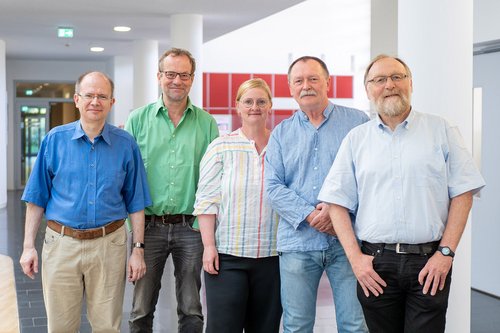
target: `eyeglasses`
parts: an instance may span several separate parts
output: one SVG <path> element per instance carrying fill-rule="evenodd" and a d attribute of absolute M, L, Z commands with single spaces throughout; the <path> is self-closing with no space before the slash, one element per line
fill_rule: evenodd
<path fill-rule="evenodd" d="M 380 86 L 385 85 L 389 77 L 394 83 L 402 82 L 401 81 L 409 77 L 405 74 L 392 74 L 394 75 L 386 76 L 377 76 L 370 80 L 367 80 L 367 83 L 373 83 L 378 86 Z"/>
<path fill-rule="evenodd" d="M 190 80 L 193 74 L 189 73 L 180 73 L 173 71 L 160 71 L 160 73 L 163 73 L 166 78 L 170 80 L 174 80 L 178 75 L 182 81 L 185 81 Z"/>
<path fill-rule="evenodd" d="M 83 95 L 78 93 L 77 95 L 81 97 L 84 100 L 88 102 L 94 100 L 96 97 L 97 99 L 97 100 L 102 102 L 107 101 L 111 99 L 111 97 L 105 95 L 99 94 L 93 95 L 95 94 L 83 94 Z"/>
<path fill-rule="evenodd" d="M 255 105 L 260 108 L 263 108 L 268 105 L 269 101 L 266 99 L 258 99 L 254 101 L 253 99 L 249 98 L 237 102 L 241 103 L 245 108 L 250 108 L 254 105 Z"/>

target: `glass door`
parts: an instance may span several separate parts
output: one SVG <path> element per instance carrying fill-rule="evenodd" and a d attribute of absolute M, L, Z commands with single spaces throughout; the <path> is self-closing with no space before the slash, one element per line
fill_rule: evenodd
<path fill-rule="evenodd" d="M 24 104 L 20 105 L 21 122 L 20 126 L 21 132 L 21 185 L 24 186 L 30 174 L 38 153 L 42 140 L 47 132 L 48 106 L 47 104 L 30 105 Z"/>

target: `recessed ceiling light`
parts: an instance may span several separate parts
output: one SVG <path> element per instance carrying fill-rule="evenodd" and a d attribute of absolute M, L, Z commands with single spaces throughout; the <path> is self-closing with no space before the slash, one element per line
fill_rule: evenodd
<path fill-rule="evenodd" d="M 73 28 L 69 27 L 58 27 L 58 37 L 61 38 L 73 38 L 74 34 L 74 32 Z"/>
<path fill-rule="evenodd" d="M 93 46 L 95 47 L 91 47 L 90 50 L 92 52 L 103 52 L 104 50 L 104 48 L 103 47 Z"/>
<path fill-rule="evenodd" d="M 131 28 L 126 26 L 116 26 L 112 29 L 115 31 L 120 32 L 127 32 L 131 30 Z"/>

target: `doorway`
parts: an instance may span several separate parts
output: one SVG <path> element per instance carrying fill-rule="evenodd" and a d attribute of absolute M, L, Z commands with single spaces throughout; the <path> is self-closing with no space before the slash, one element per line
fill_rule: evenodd
<path fill-rule="evenodd" d="M 41 99 L 37 101 L 32 99 L 18 103 L 17 111 L 18 109 L 21 117 L 20 122 L 21 153 L 20 156 L 20 186 L 24 187 L 28 179 L 35 162 L 41 143 L 46 134 L 54 127 L 72 122 L 79 119 L 79 113 L 73 102 L 59 101 L 49 101 L 45 99 Z"/>

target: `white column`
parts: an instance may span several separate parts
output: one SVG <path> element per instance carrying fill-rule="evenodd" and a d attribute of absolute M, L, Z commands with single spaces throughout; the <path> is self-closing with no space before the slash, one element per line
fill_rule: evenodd
<path fill-rule="evenodd" d="M 385 16 L 379 15 L 376 20 L 372 14 L 372 44 L 378 43 L 383 47 L 371 46 L 376 53 L 392 53 L 397 49 L 397 55 L 407 62 L 412 71 L 414 89 L 412 103 L 415 109 L 423 112 L 437 114 L 445 118 L 451 123 L 459 126 L 467 146 L 471 151 L 472 143 L 472 50 L 473 43 L 472 34 L 473 3 L 469 0 L 445 0 L 441 1 L 427 0 L 372 0 L 372 12 L 377 13 L 386 12 Z M 458 248 L 453 268 L 452 282 L 448 308 L 446 332 L 461 333 L 470 333 L 471 242 L 470 220 Z M 397 39 L 385 28 L 397 21 Z M 397 17 L 394 17 L 394 5 L 397 9 Z M 383 11 L 388 4 L 388 11 Z"/>
<path fill-rule="evenodd" d="M 171 46 L 186 49 L 192 54 L 196 61 L 196 69 L 195 78 L 190 93 L 190 98 L 193 104 L 200 107 L 202 106 L 203 99 L 203 58 L 202 54 L 203 38 L 203 19 L 202 15 L 192 14 L 177 14 L 171 16 Z"/>
<path fill-rule="evenodd" d="M 134 108 L 134 87 L 142 89 L 135 84 L 134 80 L 129 80 L 134 74 L 133 58 L 129 56 L 116 56 L 114 59 L 114 75 L 115 89 L 114 96 L 116 100 L 113 109 L 113 124 L 120 127 L 124 126 L 129 114 Z M 153 102 L 153 98 L 150 102 Z"/>
<path fill-rule="evenodd" d="M 0 209 L 6 207 L 7 203 L 7 146 L 8 138 L 7 127 L 8 129 L 7 120 L 8 120 L 7 113 L 7 101 L 6 78 L 6 45 L 4 41 L 0 39 Z"/>
<path fill-rule="evenodd" d="M 158 73 L 158 41 L 152 40 L 142 40 L 138 41 L 134 41 L 133 46 L 133 109 L 155 101 L 156 101 L 159 95 L 158 90 L 157 71 Z"/>

